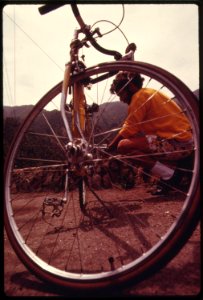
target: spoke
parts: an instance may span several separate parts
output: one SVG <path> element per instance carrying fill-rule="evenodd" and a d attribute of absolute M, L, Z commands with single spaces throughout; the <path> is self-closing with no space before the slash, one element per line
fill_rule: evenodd
<path fill-rule="evenodd" d="M 108 78 L 105 83 L 105 86 L 103 90 L 102 99 L 101 97 L 101 102 L 102 104 L 105 98 L 104 97 L 104 96 L 107 89 L 107 85 L 108 85 L 109 78 Z"/>
<path fill-rule="evenodd" d="M 55 242 L 52 249 L 49 259 L 49 265 L 51 261 L 54 254 L 55 249 L 57 248 L 57 242 L 59 239 L 60 234 L 60 230 L 59 230 L 56 237 Z M 65 219 L 68 208 L 69 207 L 69 203 L 67 203 L 65 212 L 63 217 L 61 221 L 61 226 L 60 226 L 62 229 L 64 222 L 65 224 Z"/>
<path fill-rule="evenodd" d="M 49 137 L 53 138 L 51 137 L 55 137 L 55 135 L 51 134 L 40 133 L 32 132 L 28 132 L 27 134 L 35 135 L 40 136 Z M 68 138 L 63 136 L 56 135 L 57 139 L 63 139 L 68 140 Z"/>
<path fill-rule="evenodd" d="M 100 114 L 96 116 L 96 120 L 94 117 L 93 122 L 92 128 L 89 138 L 89 144 L 91 143 L 91 139 L 93 138 L 95 128 L 99 121 L 103 115 L 108 106 L 108 104 L 112 102 L 115 98 L 117 96 L 113 95 L 115 96 L 110 95 L 108 100 L 106 101 L 108 102 L 103 103 L 103 106 L 102 110 L 98 113 Z M 101 110 L 101 107 L 100 108 Z"/>
<path fill-rule="evenodd" d="M 98 197 L 100 196 L 88 185 L 88 187 L 92 193 L 95 197 L 102 205 L 108 212 L 110 217 L 113 217 L 111 212 L 108 208 L 104 203 L 104 201 L 100 198 L 102 197 Z"/>
<path fill-rule="evenodd" d="M 149 119 L 144 121 L 137 122 L 136 125 L 140 125 L 155 121 L 159 121 L 157 120 L 168 118 L 170 116 L 174 116 L 184 113 L 183 111 L 178 111 L 180 112 L 172 113 L 165 115 L 154 118 Z M 184 132 L 186 131 L 183 131 L 180 133 Z"/>
<path fill-rule="evenodd" d="M 145 85 L 145 89 L 147 87 L 152 80 L 151 76 L 148 80 L 148 81 Z"/>
<path fill-rule="evenodd" d="M 115 128 L 107 131 L 102 132 L 102 133 L 95 134 L 94 137 L 97 137 L 108 134 L 113 134 L 113 133 L 118 131 L 122 128 L 120 126 L 119 128 Z M 100 144 L 103 142 L 98 143 Z"/>
<path fill-rule="evenodd" d="M 42 114 L 47 124 L 54 136 L 57 142 L 57 143 L 61 149 L 64 154 L 66 154 L 66 151 L 64 147 L 61 143 L 59 139 L 55 133 L 55 132 L 47 118 L 43 112 Z"/>
<path fill-rule="evenodd" d="M 73 196 L 71 197 L 73 208 L 73 216 L 75 227 L 75 232 L 72 244 L 69 255 L 68 255 L 66 264 L 65 269 L 66 270 L 68 271 L 69 270 L 68 266 L 71 259 L 71 255 L 73 251 L 75 244 L 76 243 L 77 243 L 79 255 L 79 262 L 81 270 L 82 273 L 82 260 L 80 246 L 80 242 L 78 233 L 79 229 L 79 225 L 84 218 L 84 215 L 82 214 L 81 213 L 78 222 L 77 220 L 77 216 L 76 212 L 75 201 L 73 201 Z"/>
<path fill-rule="evenodd" d="M 61 160 L 57 160 L 45 159 L 37 158 L 21 157 L 17 157 L 16 160 L 22 160 L 29 161 L 33 161 L 46 162 L 61 163 Z M 65 162 L 64 160 L 64 164 L 65 166 Z"/>
<path fill-rule="evenodd" d="M 34 215 L 30 221 L 34 220 L 33 221 L 31 225 L 31 227 L 25 239 L 25 240 L 27 243 L 31 235 L 31 233 L 34 227 L 37 222 L 37 216 L 39 216 L 40 212 L 40 209 L 36 214 L 36 215 Z M 24 225 L 26 225 L 25 223 Z"/>

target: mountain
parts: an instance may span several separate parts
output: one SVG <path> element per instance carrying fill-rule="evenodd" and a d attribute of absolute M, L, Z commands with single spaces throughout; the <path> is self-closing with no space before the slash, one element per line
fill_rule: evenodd
<path fill-rule="evenodd" d="M 192 92 L 194 93 L 194 94 L 197 98 L 199 101 L 199 89 L 196 90 Z"/>
<path fill-rule="evenodd" d="M 104 104 L 101 105 L 100 110 L 104 111 L 104 113 L 100 121 L 105 120 L 103 121 L 109 123 L 110 119 L 112 123 L 114 120 L 117 124 L 117 117 L 119 120 L 124 118 L 127 112 L 127 105 L 118 101 L 116 102 Z M 14 107 L 8 106 L 4 106 L 3 109 L 3 119 L 10 118 L 18 118 L 20 121 L 24 119 L 32 109 L 35 106 L 31 105 L 24 105 L 20 106 L 16 106 Z M 46 111 L 46 114 L 53 117 L 53 115 L 57 114 L 56 112 L 58 111 L 54 110 L 52 111 Z M 199 99 L 199 89 L 198 89 L 193 92 L 195 96 Z"/>
<path fill-rule="evenodd" d="M 99 109 L 99 112 L 94 113 L 94 117 L 93 124 L 96 125 L 95 130 L 97 134 L 107 131 L 113 128 L 117 128 L 121 127 L 123 121 L 127 115 L 128 106 L 120 101 L 115 102 L 102 104 Z M 6 154 L 15 135 L 22 122 L 33 108 L 33 104 L 13 107 L 5 106 L 3 108 L 4 130 L 3 134 L 4 144 L 4 154 Z M 50 127 L 54 128 L 55 133 L 59 136 L 66 137 L 67 135 L 65 131 L 63 122 L 61 114 L 58 110 L 54 110 L 50 111 L 43 110 L 38 116 L 33 124 L 29 130 L 32 134 L 37 132 L 50 135 L 53 134 Z M 48 141 L 45 140 L 45 137 L 37 138 L 35 133 L 35 143 L 40 144 L 47 145 Z M 34 141 L 34 136 L 31 136 L 28 144 L 33 145 Z M 199 99 L 199 91 L 198 89 L 194 91 L 194 95 Z M 104 137 L 100 135 L 95 142 L 100 141 Z M 68 118 L 70 118 L 71 116 L 70 112 Z M 112 133 L 111 138 L 112 140 L 113 135 Z M 45 119 L 44 114 L 46 117 Z"/>
<path fill-rule="evenodd" d="M 25 118 L 32 109 L 35 106 L 33 105 L 23 105 L 21 106 L 17 106 L 13 107 L 9 106 L 4 106 L 3 109 L 3 115 L 4 121 L 7 118 L 14 118 L 25 119 Z"/>

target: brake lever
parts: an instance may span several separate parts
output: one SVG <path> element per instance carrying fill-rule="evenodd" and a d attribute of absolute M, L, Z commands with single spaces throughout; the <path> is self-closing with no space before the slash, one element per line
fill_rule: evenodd
<path fill-rule="evenodd" d="M 135 43 L 130 43 L 127 47 L 125 51 L 126 54 L 131 51 L 135 52 L 137 48 L 137 47 Z"/>
<path fill-rule="evenodd" d="M 137 48 L 136 44 L 134 43 L 130 43 L 127 47 L 125 51 L 126 54 L 123 56 L 122 57 L 120 60 L 123 60 L 134 61 L 134 54 Z"/>

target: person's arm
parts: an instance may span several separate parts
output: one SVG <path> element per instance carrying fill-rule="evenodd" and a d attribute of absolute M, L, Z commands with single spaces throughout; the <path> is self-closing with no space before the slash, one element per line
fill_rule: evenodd
<path fill-rule="evenodd" d="M 123 138 L 123 137 L 119 132 L 108 146 L 108 150 L 111 151 L 115 151 L 117 148 L 118 144 Z"/>

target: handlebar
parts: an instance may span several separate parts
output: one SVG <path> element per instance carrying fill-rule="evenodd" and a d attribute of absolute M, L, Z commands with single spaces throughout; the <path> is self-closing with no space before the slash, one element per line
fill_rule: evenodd
<path fill-rule="evenodd" d="M 109 50 L 105 48 L 104 48 L 97 43 L 90 30 L 89 26 L 86 25 L 83 20 L 78 9 L 77 4 L 73 3 L 70 4 L 74 15 L 77 21 L 80 26 L 81 30 L 85 35 L 87 39 L 95 49 L 104 54 L 114 56 L 115 60 L 118 60 L 122 58 L 122 55 L 118 52 L 113 50 Z M 66 4 L 56 4 L 58 5 L 50 4 L 45 4 L 38 9 L 40 13 L 42 15 L 50 12 Z"/>
<path fill-rule="evenodd" d="M 46 4 L 38 8 L 39 11 L 41 15 L 48 13 L 66 4 L 56 4 L 58 5 L 52 4 Z"/>

